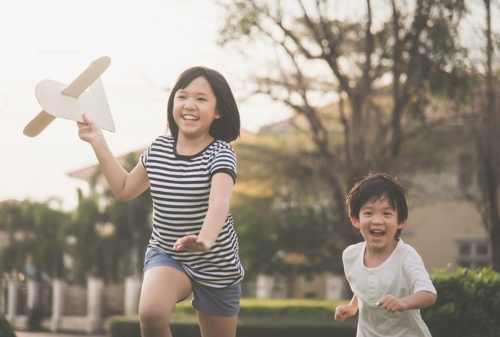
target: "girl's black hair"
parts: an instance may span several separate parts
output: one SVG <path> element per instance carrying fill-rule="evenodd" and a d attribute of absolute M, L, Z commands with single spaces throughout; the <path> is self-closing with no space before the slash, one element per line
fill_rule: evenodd
<path fill-rule="evenodd" d="M 382 173 L 378 173 L 374 174 L 370 174 L 356 183 L 346 196 L 346 206 L 349 217 L 359 219 L 359 213 L 361 209 L 367 202 L 384 198 L 386 198 L 391 206 L 397 211 L 399 224 L 403 223 L 407 220 L 408 214 L 408 208 L 404 188 L 390 175 Z"/>
<path fill-rule="evenodd" d="M 185 70 L 179 77 L 169 96 L 167 109 L 168 125 L 172 136 L 177 140 L 178 132 L 178 127 L 174 120 L 173 113 L 174 97 L 176 92 L 180 89 L 184 89 L 195 79 L 199 77 L 204 77 L 209 83 L 216 97 L 216 110 L 219 114 L 220 118 L 214 120 L 211 125 L 209 132 L 212 137 L 230 142 L 238 138 L 240 131 L 240 120 L 239 111 L 231 89 L 228 83 L 222 74 L 212 69 L 204 67 L 197 66 Z"/>

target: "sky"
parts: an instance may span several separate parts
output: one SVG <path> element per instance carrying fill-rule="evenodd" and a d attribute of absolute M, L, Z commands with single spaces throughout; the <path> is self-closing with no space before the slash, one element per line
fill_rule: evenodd
<path fill-rule="evenodd" d="M 65 173 L 97 163 L 89 145 L 78 138 L 76 123 L 66 120 L 58 119 L 34 139 L 21 134 L 24 127 L 41 109 L 35 97 L 35 85 L 44 78 L 66 83 L 72 81 L 92 60 L 105 55 L 111 57 L 111 65 L 102 77 L 108 100 L 116 127 L 116 133 L 104 133 L 115 156 L 147 146 L 156 136 L 166 131 L 166 105 L 168 91 L 181 71 L 193 65 L 203 65 L 215 68 L 225 74 L 238 100 L 241 85 L 248 74 L 249 64 L 240 54 L 217 45 L 216 41 L 223 14 L 213 1 L 188 0 L 104 1 L 5 0 L 0 3 L 0 34 L 1 38 L 0 71 L 0 156 L 3 160 L 0 178 L 0 200 L 10 199 L 43 201 L 53 197 L 63 200 L 63 208 L 72 208 L 76 203 L 76 187 L 86 187 L 84 183 L 68 177 Z M 288 117 L 288 112 L 261 98 L 239 103 L 243 128 L 255 132 L 260 126 Z"/>
<path fill-rule="evenodd" d="M 118 0 L 91 0 L 81 1 L 47 0 L 1 0 L 0 8 L 0 156 L 3 160 L 0 173 L 0 200 L 11 199 L 44 201 L 53 197 L 62 200 L 64 208 L 69 209 L 76 205 L 76 187 L 86 188 L 86 183 L 68 177 L 66 173 L 98 163 L 90 146 L 78 139 L 76 123 L 66 120 L 57 120 L 34 139 L 21 134 L 24 127 L 41 109 L 35 97 L 35 86 L 41 80 L 50 79 L 69 84 L 92 60 L 105 55 L 111 57 L 111 65 L 102 78 L 116 127 L 116 133 L 104 133 L 112 151 L 116 156 L 147 146 L 156 136 L 166 131 L 166 104 L 168 91 L 181 71 L 193 65 L 209 66 L 222 72 L 228 80 L 238 101 L 243 128 L 255 132 L 263 125 L 287 118 L 290 114 L 286 109 L 263 98 L 242 100 L 246 78 L 253 72 L 264 69 L 253 59 L 249 59 L 229 48 L 222 48 L 216 44 L 218 30 L 223 22 L 223 14 L 213 0 L 148 0 L 144 1 Z M 332 9 L 337 13 L 364 15 L 360 7 L 361 1 L 344 2 L 339 0 Z M 252 54 L 265 59 L 266 55 L 252 49 Z"/>

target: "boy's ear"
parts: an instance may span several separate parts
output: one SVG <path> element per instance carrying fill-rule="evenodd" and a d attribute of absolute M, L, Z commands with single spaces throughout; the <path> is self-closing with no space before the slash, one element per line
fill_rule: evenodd
<path fill-rule="evenodd" d="M 349 217 L 350 220 L 352 225 L 357 228 L 359 229 L 359 219 L 356 217 Z"/>
<path fill-rule="evenodd" d="M 398 229 L 402 229 L 406 227 L 407 225 L 406 221 L 402 223 L 399 223 L 397 227 Z"/>

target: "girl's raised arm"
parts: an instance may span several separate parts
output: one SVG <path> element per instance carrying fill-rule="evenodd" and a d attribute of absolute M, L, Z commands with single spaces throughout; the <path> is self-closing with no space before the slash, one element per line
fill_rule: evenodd
<path fill-rule="evenodd" d="M 84 123 L 78 122 L 79 133 L 79 137 L 83 140 L 89 143 L 92 147 L 100 164 L 103 173 L 114 195 L 121 200 L 129 200 L 135 198 L 146 190 L 149 186 L 149 182 L 146 171 L 143 165 L 139 162 L 131 172 L 127 172 L 112 154 L 106 142 L 101 130 L 88 120 L 87 120 L 84 114 Z"/>

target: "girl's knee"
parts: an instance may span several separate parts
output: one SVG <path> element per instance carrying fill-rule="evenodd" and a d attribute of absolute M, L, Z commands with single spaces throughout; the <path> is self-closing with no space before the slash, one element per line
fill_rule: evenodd
<path fill-rule="evenodd" d="M 140 308 L 139 313 L 139 318 L 141 326 L 149 328 L 161 328 L 169 325 L 170 321 L 171 313 L 161 308 L 149 307 L 144 308 Z"/>

